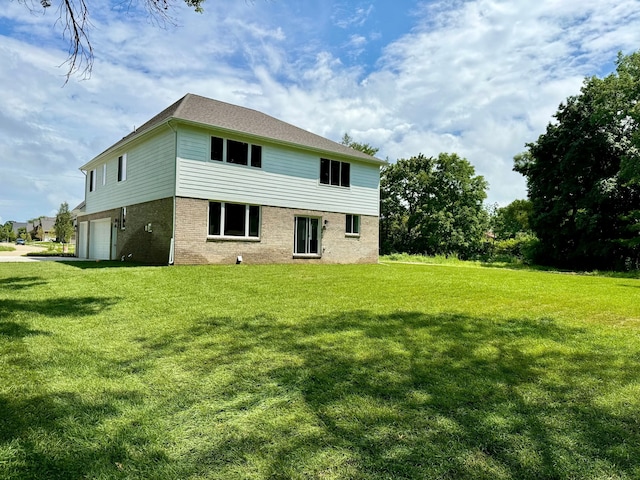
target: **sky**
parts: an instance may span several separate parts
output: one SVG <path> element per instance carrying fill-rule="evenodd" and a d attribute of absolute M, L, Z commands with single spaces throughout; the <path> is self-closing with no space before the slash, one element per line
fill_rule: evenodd
<path fill-rule="evenodd" d="M 78 168 L 187 93 L 192 93 L 258 110 L 338 142 L 346 132 L 355 140 L 380 148 L 377 156 L 390 162 L 418 155 L 436 156 L 443 151 L 466 158 L 488 182 L 487 204 L 505 205 L 526 195 L 526 180 L 512 170 L 513 158 L 541 135 L 564 99 L 579 93 L 584 77 L 609 75 L 614 69 L 618 51 L 628 55 L 640 47 L 640 0 L 444 0 L 440 1 L 398 0 L 205 0 L 203 13 L 197 13 L 178 0 L 170 11 L 174 22 L 162 24 L 144 13 L 142 0 L 88 0 L 91 25 L 89 33 L 95 57 L 91 78 L 73 76 L 64 84 L 69 43 L 63 38 L 64 22 L 59 21 L 58 0 L 44 11 L 35 0 L 32 12 L 19 0 L 8 0 L 0 11 L 0 223 L 55 215 L 63 201 L 73 208 L 84 199 L 84 175 Z"/>

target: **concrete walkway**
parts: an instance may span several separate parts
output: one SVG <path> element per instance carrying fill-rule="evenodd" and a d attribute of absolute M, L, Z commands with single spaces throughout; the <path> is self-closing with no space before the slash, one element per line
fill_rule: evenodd
<path fill-rule="evenodd" d="M 31 256 L 33 257 L 25 256 L 29 253 L 40 252 L 45 248 L 28 245 L 16 245 L 9 243 L 0 243 L 3 246 L 11 246 L 16 249 L 12 251 L 0 251 L 0 263 L 16 263 L 50 261 L 75 261 L 82 260 L 75 257 L 41 257 Z"/>

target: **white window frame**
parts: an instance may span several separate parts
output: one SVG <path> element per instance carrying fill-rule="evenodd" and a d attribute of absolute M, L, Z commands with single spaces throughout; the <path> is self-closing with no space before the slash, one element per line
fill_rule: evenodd
<path fill-rule="evenodd" d="M 260 241 L 262 213 L 262 209 L 259 205 L 230 202 L 214 201 L 214 200 L 209 201 L 207 217 L 207 238 L 213 240 L 253 241 Z M 245 207 L 245 216 L 244 235 L 225 235 L 226 207 L 227 204 L 234 205 L 241 205 Z M 211 203 L 219 203 L 221 207 L 220 214 L 220 220 L 219 228 L 220 234 L 216 235 L 208 233 L 211 231 Z M 258 207 L 258 232 L 257 236 L 250 235 L 251 207 Z"/>
<path fill-rule="evenodd" d="M 294 243 L 293 254 L 294 258 L 321 258 L 322 254 L 322 218 L 318 217 L 301 215 L 296 215 L 294 218 Z M 298 251 L 298 222 L 305 221 L 306 223 L 306 232 L 305 247 L 303 252 Z M 317 221 L 316 228 L 317 252 L 311 252 L 311 246 L 312 236 L 308 233 L 312 231 L 314 221 Z"/>
<path fill-rule="evenodd" d="M 262 153 L 263 147 L 262 145 L 254 144 L 240 140 L 230 139 L 213 135 L 211 134 L 208 149 L 209 149 L 208 154 L 209 161 L 223 163 L 231 165 L 236 165 L 242 167 L 246 167 L 262 169 Z M 239 143 L 243 143 L 247 144 L 247 164 L 228 162 L 228 141 L 233 141 Z M 222 160 L 212 159 L 212 147 L 213 137 L 222 140 Z M 253 165 L 253 151 L 254 147 L 260 147 L 260 166 Z"/>
<path fill-rule="evenodd" d="M 102 173 L 102 185 L 104 186 L 106 185 L 107 167 L 107 163 L 103 164 Z"/>
<path fill-rule="evenodd" d="M 320 165 L 319 184 L 328 186 L 344 188 L 351 188 L 351 163 L 325 158 L 320 158 Z M 323 164 L 325 161 L 328 166 L 328 172 L 327 170 L 328 177 L 327 181 L 323 181 Z M 335 167 L 337 167 L 337 183 L 333 183 L 334 177 Z M 348 174 L 345 176 L 345 170 L 348 170 Z"/>
<path fill-rule="evenodd" d="M 88 180 L 89 185 L 88 186 L 88 191 L 93 193 L 96 189 L 97 185 L 97 171 L 96 169 L 92 169 L 89 173 Z"/>
<path fill-rule="evenodd" d="M 120 230 L 125 230 L 126 228 L 127 214 L 127 207 L 125 206 L 121 207 L 120 218 Z"/>
<path fill-rule="evenodd" d="M 122 182 L 126 181 L 127 177 L 127 155 L 125 152 L 123 155 L 119 156 L 117 161 L 118 165 L 118 176 L 117 180 L 118 182 Z"/>
<path fill-rule="evenodd" d="M 359 237 L 361 229 L 361 216 L 353 214 L 346 214 L 345 219 L 345 235 L 349 237 Z"/>

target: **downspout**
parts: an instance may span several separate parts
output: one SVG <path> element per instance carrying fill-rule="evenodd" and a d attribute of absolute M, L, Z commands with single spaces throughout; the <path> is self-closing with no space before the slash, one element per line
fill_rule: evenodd
<path fill-rule="evenodd" d="M 167 120 L 167 124 L 174 133 L 174 153 L 173 157 L 174 177 L 174 184 L 172 216 L 172 234 L 170 242 L 170 246 L 168 262 L 169 266 L 174 264 L 176 223 L 176 200 L 177 184 L 178 180 L 177 175 L 177 145 L 178 139 L 177 132 L 177 128 L 174 128 L 171 124 L 171 119 Z"/>

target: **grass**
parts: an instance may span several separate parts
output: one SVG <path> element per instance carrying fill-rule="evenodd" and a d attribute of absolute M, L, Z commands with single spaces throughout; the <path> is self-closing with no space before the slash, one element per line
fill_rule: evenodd
<path fill-rule="evenodd" d="M 8 252 L 17 250 L 16 249 L 16 248 L 12 246 L 0 245 L 0 251 Z"/>
<path fill-rule="evenodd" d="M 640 478 L 640 280 L 498 269 L 396 264 L 357 266 L 301 266 L 141 267 L 107 263 L 0 264 L 0 478 L 145 478 L 149 479 L 376 478 L 508 479 L 541 478 L 629 479 Z"/>

